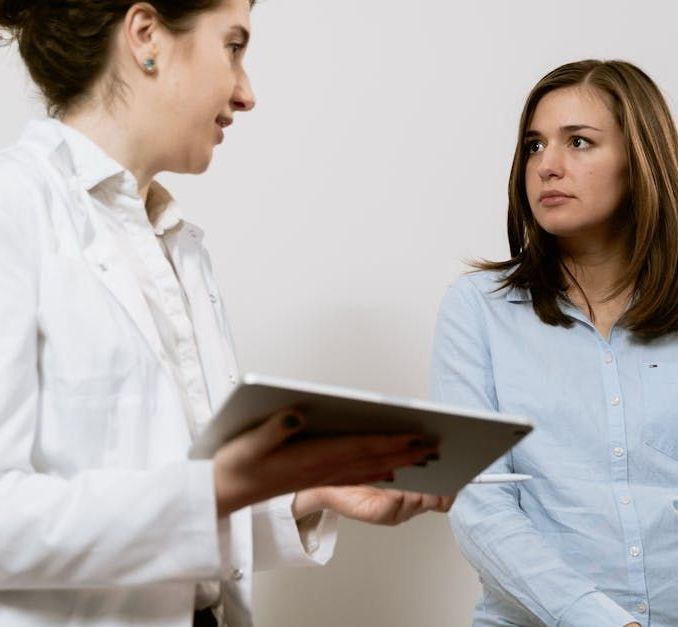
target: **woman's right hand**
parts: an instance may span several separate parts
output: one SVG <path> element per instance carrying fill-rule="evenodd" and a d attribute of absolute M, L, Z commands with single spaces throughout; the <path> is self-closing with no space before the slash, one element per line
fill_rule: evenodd
<path fill-rule="evenodd" d="M 288 441 L 304 429 L 304 418 L 299 412 L 285 411 L 276 414 L 261 425 L 240 435 L 220 448 L 214 458 L 214 474 L 218 516 L 223 517 L 243 507 L 277 496 L 319 486 L 354 485 L 392 479 L 394 469 L 424 463 L 438 454 L 438 446 L 425 441 L 418 434 L 400 435 L 350 435 L 327 438 L 317 437 L 295 441 Z"/>

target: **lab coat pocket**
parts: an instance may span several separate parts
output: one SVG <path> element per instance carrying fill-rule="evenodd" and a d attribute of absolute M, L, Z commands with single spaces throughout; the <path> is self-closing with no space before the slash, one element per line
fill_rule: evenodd
<path fill-rule="evenodd" d="M 107 377 L 93 377 L 89 380 L 78 379 L 68 383 L 61 381 L 56 385 L 43 387 L 37 439 L 34 454 L 36 465 L 48 467 L 67 477 L 86 470 L 118 465 L 120 452 L 116 444 L 120 421 L 129 419 L 131 415 L 139 415 L 142 400 L 137 394 L 123 393 L 125 377 L 111 375 Z"/>
<path fill-rule="evenodd" d="M 665 361 L 663 362 L 649 362 L 641 364 L 641 375 L 643 384 L 645 415 L 645 421 L 642 434 L 642 439 L 645 444 L 671 458 L 678 461 L 678 361 Z"/>
<path fill-rule="evenodd" d="M 69 384 L 79 380 L 84 385 L 79 389 L 71 388 L 72 392 L 81 395 L 108 393 L 112 379 L 111 374 L 128 372 L 136 367 L 143 352 L 144 343 L 136 326 L 122 306 L 96 276 L 91 266 L 82 258 L 51 255 L 44 261 L 43 278 L 41 282 L 39 323 L 42 337 L 41 359 L 44 372 L 53 377 L 63 376 Z"/>

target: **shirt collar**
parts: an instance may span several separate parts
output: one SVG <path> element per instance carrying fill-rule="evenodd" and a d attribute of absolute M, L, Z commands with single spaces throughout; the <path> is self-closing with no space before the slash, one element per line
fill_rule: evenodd
<path fill-rule="evenodd" d="M 161 236 L 170 231 L 182 225 L 184 221 L 181 209 L 167 189 L 163 187 L 159 182 L 153 181 L 150 186 L 146 203 L 148 218 L 156 235 Z"/>
<path fill-rule="evenodd" d="M 529 289 L 522 288 L 514 286 L 510 286 L 506 291 L 505 297 L 508 302 L 513 302 L 517 303 L 522 302 L 532 302 L 532 295 Z"/>
<path fill-rule="evenodd" d="M 102 183 L 114 178 L 120 178 L 121 186 L 127 191 L 138 195 L 137 183 L 132 174 L 110 156 L 96 143 L 80 132 L 56 119 L 51 119 L 46 122 L 54 125 L 66 143 L 78 179 L 87 191 L 90 191 Z"/>
<path fill-rule="evenodd" d="M 82 186 L 89 192 L 104 183 L 111 183 L 117 191 L 138 199 L 138 185 L 133 175 L 84 134 L 56 119 L 49 118 L 43 120 L 30 122 L 26 139 L 36 141 L 42 145 L 50 145 L 58 152 L 65 148 L 74 174 Z M 184 224 L 182 211 L 168 190 L 156 181 L 152 181 L 150 186 L 146 204 L 148 219 L 156 235 L 162 235 Z M 196 226 L 192 229 L 201 240 L 203 234 Z"/>

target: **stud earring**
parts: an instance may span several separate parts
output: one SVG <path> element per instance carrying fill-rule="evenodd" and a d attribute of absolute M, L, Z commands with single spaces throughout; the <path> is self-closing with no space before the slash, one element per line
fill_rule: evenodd
<path fill-rule="evenodd" d="M 150 54 L 143 62 L 143 66 L 145 71 L 149 74 L 154 73 L 157 69 L 157 63 L 156 58 L 158 51 L 157 45 L 154 41 L 151 45 L 151 50 Z"/>

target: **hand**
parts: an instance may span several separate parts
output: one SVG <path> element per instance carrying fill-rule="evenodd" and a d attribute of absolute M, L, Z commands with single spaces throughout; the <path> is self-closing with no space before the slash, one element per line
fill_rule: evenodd
<path fill-rule="evenodd" d="M 438 454 L 438 446 L 426 442 L 417 434 L 399 435 L 352 435 L 327 438 L 292 439 L 303 431 L 304 418 L 299 412 L 286 411 L 277 414 L 258 427 L 246 432 L 224 445 L 214 456 L 214 474 L 218 516 L 222 517 L 245 506 L 283 494 L 298 492 L 312 487 L 352 485 L 392 479 L 393 469 L 422 463 Z"/>
<path fill-rule="evenodd" d="M 449 511 L 453 503 L 454 497 L 444 497 L 401 491 L 364 486 L 330 487 L 309 489 L 297 494 L 293 506 L 293 515 L 298 519 L 322 509 L 330 509 L 345 517 L 373 524 L 393 526 L 404 522 L 417 515 L 430 511 L 443 513 Z"/>

